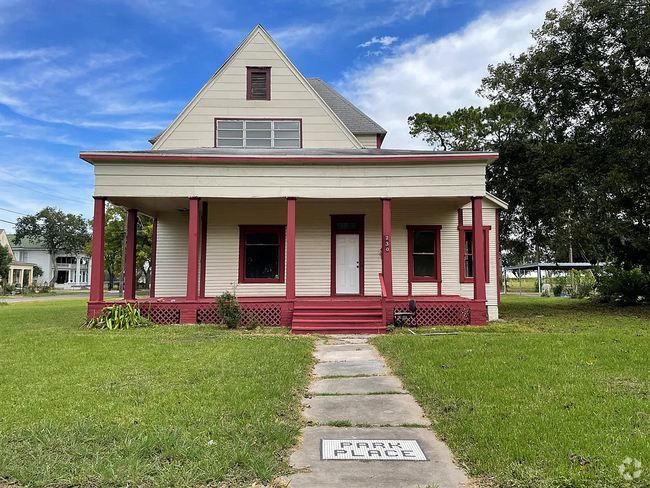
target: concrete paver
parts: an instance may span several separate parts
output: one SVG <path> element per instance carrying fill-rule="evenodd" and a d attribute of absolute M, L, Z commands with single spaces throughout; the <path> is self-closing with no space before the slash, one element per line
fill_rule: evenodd
<path fill-rule="evenodd" d="M 309 408 L 304 409 L 304 414 L 309 420 L 319 423 L 325 423 L 339 421 L 348 421 L 353 424 L 388 425 L 397 426 L 408 424 L 430 425 L 421 408 L 410 395 L 345 395 L 343 396 L 317 396 L 304 400 L 304 404 Z"/>
<path fill-rule="evenodd" d="M 365 344 L 343 344 L 341 345 L 322 345 L 316 348 L 314 355 L 319 361 L 324 362 L 361 361 L 380 361 L 380 357 L 372 346 Z"/>
<path fill-rule="evenodd" d="M 339 488 L 343 487 L 408 488 L 435 486 L 442 488 L 459 488 L 469 486 L 468 480 L 462 471 L 454 465 L 452 455 L 446 445 L 429 429 L 419 428 L 387 427 L 383 428 L 307 427 L 303 433 L 302 447 L 291 456 L 290 463 L 299 472 L 287 478 L 292 488 Z M 320 443 L 321 439 L 413 439 L 417 441 L 429 461 L 408 462 L 404 461 L 320 461 Z"/>
<path fill-rule="evenodd" d="M 373 376 L 371 377 L 324 379 L 318 380 L 310 387 L 310 392 L 316 394 L 363 394 L 392 392 L 397 393 L 403 393 L 407 392 L 402 388 L 401 382 L 396 377 L 390 376 Z"/>
<path fill-rule="evenodd" d="M 315 364 L 314 372 L 314 376 L 318 377 L 327 376 L 345 376 L 368 375 L 384 375 L 388 373 L 388 369 L 382 361 L 346 361 L 344 362 L 327 362 Z"/>
<path fill-rule="evenodd" d="M 346 421 L 363 426 L 350 427 L 311 426 L 303 429 L 302 446 L 292 454 L 290 462 L 297 473 L 283 480 L 294 488 L 368 488 L 421 487 L 456 488 L 469 487 L 469 482 L 463 471 L 457 467 L 447 446 L 427 427 L 431 424 L 413 397 L 404 390 L 399 379 L 390 375 L 390 371 L 373 346 L 367 343 L 368 337 L 352 336 L 335 336 L 316 346 L 315 357 L 320 361 L 314 368 L 315 381 L 310 388 L 311 397 L 303 400 L 305 417 L 317 423 Z M 427 461 L 389 459 L 387 450 L 383 460 L 322 460 L 321 441 L 325 439 L 334 440 L 417 441 L 426 456 Z M 419 428 L 395 427 L 407 424 L 423 426 Z M 341 376 L 336 378 L 323 378 L 323 376 Z"/>

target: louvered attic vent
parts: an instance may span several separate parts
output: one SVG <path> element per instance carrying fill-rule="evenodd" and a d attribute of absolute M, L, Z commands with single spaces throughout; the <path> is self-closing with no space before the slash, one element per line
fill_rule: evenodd
<path fill-rule="evenodd" d="M 249 67 L 247 70 L 247 100 L 270 100 L 270 68 L 255 68 Z"/>

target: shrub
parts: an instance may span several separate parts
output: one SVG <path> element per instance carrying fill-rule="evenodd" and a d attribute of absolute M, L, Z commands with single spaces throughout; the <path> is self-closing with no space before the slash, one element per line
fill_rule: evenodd
<path fill-rule="evenodd" d="M 3 283 L 1 287 L 2 293 L 5 294 L 10 294 L 14 293 L 16 289 L 15 286 L 9 283 Z"/>
<path fill-rule="evenodd" d="M 580 299 L 590 297 L 595 293 L 596 287 L 596 282 L 592 273 L 588 271 L 584 272 L 584 273 L 577 270 L 573 270 L 572 273 L 575 288 L 572 289 L 570 294 L 571 298 L 576 298 Z"/>
<path fill-rule="evenodd" d="M 139 327 L 151 326 L 152 324 L 148 319 L 142 315 L 140 310 L 136 305 L 128 304 L 118 304 L 104 308 L 99 316 L 88 320 L 85 324 L 85 327 L 90 328 L 117 330 L 121 330 Z"/>
<path fill-rule="evenodd" d="M 250 318 L 247 325 L 246 326 L 246 330 L 254 330 L 262 327 L 262 323 L 259 321 L 257 317 L 253 316 L 254 317 L 250 317 Z"/>
<path fill-rule="evenodd" d="M 553 287 L 553 295 L 556 297 L 560 297 L 565 290 L 567 285 L 567 280 L 565 276 L 559 276 L 555 281 L 555 283 Z"/>
<path fill-rule="evenodd" d="M 385 326 L 388 333 L 390 333 L 394 332 L 395 328 L 395 325 L 393 324 L 389 324 Z"/>
<path fill-rule="evenodd" d="M 639 268 L 626 269 L 622 267 L 611 264 L 600 268 L 595 271 L 596 286 L 602 300 L 611 303 L 627 306 L 636 304 L 645 297 L 647 299 L 650 294 L 650 277 Z"/>
<path fill-rule="evenodd" d="M 222 323 L 226 325 L 227 328 L 232 329 L 240 327 L 242 314 L 241 307 L 234 293 L 229 292 L 225 292 L 216 298 L 218 312 L 222 320 Z"/>

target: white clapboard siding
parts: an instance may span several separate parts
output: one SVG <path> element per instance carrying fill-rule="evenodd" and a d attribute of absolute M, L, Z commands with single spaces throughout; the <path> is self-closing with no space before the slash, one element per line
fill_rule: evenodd
<path fill-rule="evenodd" d="M 214 118 L 267 118 L 271 119 L 294 118 L 302 119 L 302 140 L 304 148 L 355 148 L 363 147 L 325 103 L 261 28 L 256 28 L 221 69 L 218 74 L 207 83 L 178 118 L 154 145 L 152 149 L 176 149 L 194 147 L 215 147 Z M 271 100 L 246 100 L 247 70 L 251 66 L 271 67 Z"/>
<path fill-rule="evenodd" d="M 248 297 L 284 297 L 286 290 L 285 283 L 246 283 L 238 284 L 239 276 L 239 251 L 240 225 L 286 225 L 287 208 L 286 199 L 252 201 L 236 200 L 222 200 L 210 202 L 208 206 L 208 220 L 206 250 L 206 296 L 215 296 L 227 291 L 232 291 L 235 284 L 237 296 Z"/>
<path fill-rule="evenodd" d="M 298 297 L 329 296 L 331 289 L 331 215 L 364 214 L 365 296 L 379 296 L 381 292 L 378 275 L 381 271 L 381 204 L 376 198 L 350 201 L 338 200 L 298 199 L 296 206 L 296 293 Z M 238 296 L 283 297 L 286 291 L 285 283 L 238 284 L 239 258 L 239 225 L 286 225 L 286 199 L 252 200 L 221 199 L 209 202 L 206 265 L 206 296 L 216 296 L 236 285 Z M 430 199 L 392 199 L 392 235 L 393 289 L 395 296 L 406 296 L 408 292 L 408 244 L 407 225 L 441 225 L 441 258 L 442 294 L 473 298 L 473 284 L 460 284 L 459 240 L 457 208 L 448 201 Z M 188 214 L 173 212 L 158 214 L 158 229 L 156 273 L 156 294 L 161 297 L 184 296 L 186 289 Z M 498 289 L 496 259 L 495 209 L 487 206 L 483 209 L 484 225 L 493 227 L 490 233 L 490 282 L 486 287 L 488 306 L 496 306 Z M 438 291 L 436 283 L 413 283 L 414 295 L 436 295 Z M 465 211 L 464 225 L 471 225 L 471 212 Z"/>
<path fill-rule="evenodd" d="M 364 214 L 364 289 L 367 296 L 381 296 L 381 289 L 378 276 L 381 271 L 381 204 L 380 199 L 347 201 L 298 199 L 296 205 L 296 296 L 330 296 L 331 289 L 331 215 L 354 214 Z"/>
<path fill-rule="evenodd" d="M 498 280 L 497 258 L 496 211 L 496 206 L 491 202 L 484 200 L 483 201 L 483 225 L 491 227 L 489 234 L 489 266 L 490 282 L 486 284 L 486 297 L 488 306 L 496 306 L 498 302 L 499 285 Z M 471 226 L 473 222 L 471 207 L 470 203 L 463 208 L 463 225 L 467 226 Z M 461 296 L 469 298 L 473 298 L 473 283 L 461 283 Z"/>
<path fill-rule="evenodd" d="M 156 296 L 161 297 L 181 297 L 186 295 L 188 247 L 188 215 L 177 212 L 167 212 L 158 214 L 155 282 Z"/>
<path fill-rule="evenodd" d="M 168 164 L 143 162 L 132 164 L 123 163 L 115 164 L 96 161 L 95 166 L 95 194 L 110 197 L 180 197 L 185 198 L 198 195 L 204 198 L 267 198 L 288 197 L 325 198 L 436 197 L 449 197 L 485 194 L 485 162 L 433 163 L 429 164 L 359 163 L 306 165 L 292 165 L 279 163 L 253 164 L 247 166 L 230 163 L 207 163 Z"/>
<path fill-rule="evenodd" d="M 407 225 L 441 225 L 441 259 L 442 295 L 459 295 L 460 291 L 459 280 L 459 256 L 457 221 L 457 208 L 453 205 L 440 199 L 422 199 L 410 200 L 404 199 L 393 199 L 392 204 L 392 231 L 393 291 L 395 296 L 406 296 L 408 292 L 408 240 Z M 413 283 L 412 293 L 426 295 L 437 294 L 437 283 Z"/>
<path fill-rule="evenodd" d="M 366 148 L 377 148 L 377 134 L 372 133 L 374 134 L 355 134 L 356 137 L 362 145 Z"/>

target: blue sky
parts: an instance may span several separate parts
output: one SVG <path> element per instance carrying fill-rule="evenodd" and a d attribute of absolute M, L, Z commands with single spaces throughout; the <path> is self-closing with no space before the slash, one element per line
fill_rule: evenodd
<path fill-rule="evenodd" d="M 530 31 L 540 26 L 546 10 L 563 5 L 563 0 L 312 0 L 246 1 L 174 0 L 0 0 L 0 226 L 11 232 L 17 213 L 33 213 L 48 205 L 90 217 L 92 205 L 93 168 L 77 158 L 80 150 L 106 150 L 149 149 L 147 139 L 167 126 L 255 25 L 261 23 L 305 76 L 318 76 L 329 82 L 389 131 L 384 147 L 424 147 L 423 143 L 408 136 L 406 118 L 417 111 L 440 113 L 463 106 L 485 103 L 474 94 L 489 63 L 496 63 L 524 50 L 531 43 Z"/>

